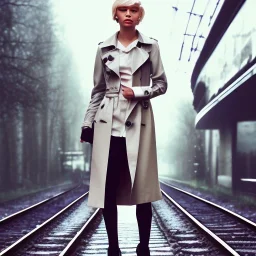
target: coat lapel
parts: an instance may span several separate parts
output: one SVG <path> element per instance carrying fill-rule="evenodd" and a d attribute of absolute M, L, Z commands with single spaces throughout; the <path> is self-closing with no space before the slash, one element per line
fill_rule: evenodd
<path fill-rule="evenodd" d="M 135 73 L 136 70 L 142 65 L 144 64 L 149 57 L 149 53 L 143 49 L 137 47 L 132 50 L 132 74 Z"/>
<path fill-rule="evenodd" d="M 116 74 L 120 77 L 119 66 L 120 66 L 120 62 L 119 51 L 116 47 L 117 43 L 117 32 L 105 41 L 98 46 L 102 49 L 102 60 L 104 64 Z"/>
<path fill-rule="evenodd" d="M 106 66 L 113 71 L 120 77 L 119 66 L 120 66 L 120 62 L 119 51 L 116 47 L 117 47 L 117 38 L 118 32 L 117 32 L 109 38 L 107 40 L 100 44 L 100 48 L 102 49 L 102 59 Z M 139 47 L 135 47 L 132 51 L 132 74 L 137 70 L 138 70 L 141 65 L 143 65 L 149 57 L 149 53 L 151 50 L 151 46 L 153 42 L 153 40 L 149 38 L 144 36 L 143 34 L 138 31 L 138 41 Z"/>
<path fill-rule="evenodd" d="M 134 50 L 133 48 L 132 59 L 132 74 L 140 68 L 146 61 L 149 57 L 149 53 L 151 50 L 151 46 L 153 42 L 153 40 L 143 35 L 142 33 L 138 32 L 138 43 L 136 48 Z"/>
<path fill-rule="evenodd" d="M 113 71 L 120 77 L 120 73 L 119 69 L 120 63 L 120 59 L 118 49 L 114 49 L 114 50 L 109 51 L 102 55 L 102 59 L 106 66 Z"/>

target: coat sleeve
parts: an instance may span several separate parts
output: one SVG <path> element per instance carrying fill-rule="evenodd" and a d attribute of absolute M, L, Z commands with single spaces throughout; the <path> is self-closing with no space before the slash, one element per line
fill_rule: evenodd
<path fill-rule="evenodd" d="M 91 99 L 89 103 L 89 105 L 85 114 L 84 121 L 82 125 L 83 128 L 85 126 L 92 127 L 92 123 L 93 121 L 99 106 L 106 93 L 106 84 L 104 76 L 103 68 L 103 64 L 101 58 L 101 50 L 98 46 L 98 48 L 95 61 L 93 79 L 94 77 L 94 87 L 92 90 L 91 95 Z"/>
<path fill-rule="evenodd" d="M 162 62 L 160 54 L 159 44 L 156 41 L 153 45 L 152 43 L 152 49 L 150 54 L 151 68 L 151 73 L 152 85 L 150 86 L 143 86 L 133 87 L 132 89 L 134 93 L 135 99 L 150 99 L 163 94 L 167 91 L 167 80 Z"/>

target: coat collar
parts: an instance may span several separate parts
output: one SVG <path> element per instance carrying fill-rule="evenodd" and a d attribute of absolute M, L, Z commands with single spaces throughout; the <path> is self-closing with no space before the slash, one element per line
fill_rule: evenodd
<path fill-rule="evenodd" d="M 100 48 L 103 48 L 113 46 L 116 48 L 117 46 L 117 38 L 118 32 L 116 32 L 116 33 L 102 43 L 100 44 Z M 153 39 L 150 38 L 144 35 L 140 32 L 137 29 L 138 35 L 138 42 L 142 43 L 143 44 L 150 44 L 150 45 L 154 43 Z"/>
<path fill-rule="evenodd" d="M 102 50 L 102 56 L 101 56 L 103 61 L 107 67 L 116 73 L 116 75 L 120 77 L 119 67 L 120 63 L 119 56 L 119 50 L 116 48 L 117 44 L 117 38 L 118 32 L 115 33 L 115 34 L 99 45 L 99 46 Z M 151 46 L 154 42 L 154 40 L 144 35 L 138 31 L 138 41 L 137 46 L 132 52 L 133 57 L 132 58 L 132 75 L 149 57 L 149 53 L 151 50 Z"/>

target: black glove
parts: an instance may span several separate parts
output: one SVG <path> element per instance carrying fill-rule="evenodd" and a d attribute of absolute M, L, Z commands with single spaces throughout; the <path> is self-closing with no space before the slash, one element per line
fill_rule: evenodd
<path fill-rule="evenodd" d="M 87 142 L 91 144 L 93 143 L 93 139 L 94 129 L 89 127 L 85 127 L 83 128 L 82 129 L 81 135 L 80 139 L 83 141 Z"/>

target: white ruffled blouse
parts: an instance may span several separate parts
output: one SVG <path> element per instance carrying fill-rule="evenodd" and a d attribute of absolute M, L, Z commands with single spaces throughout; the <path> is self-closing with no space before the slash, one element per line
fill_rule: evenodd
<path fill-rule="evenodd" d="M 120 137 L 124 137 L 126 136 L 125 129 L 125 121 L 127 117 L 127 111 L 129 107 L 130 101 L 124 98 L 122 94 L 122 89 L 120 86 L 119 96 L 115 98 L 113 114 L 112 130 L 111 135 L 114 136 Z M 123 85 L 127 87 L 132 87 L 132 71 L 131 67 L 132 63 L 132 53 L 131 55 L 132 50 L 136 47 L 138 40 L 135 40 L 126 47 L 124 47 L 118 40 L 117 45 L 118 50 L 119 48 L 120 56 L 120 71 L 121 85 Z"/>

